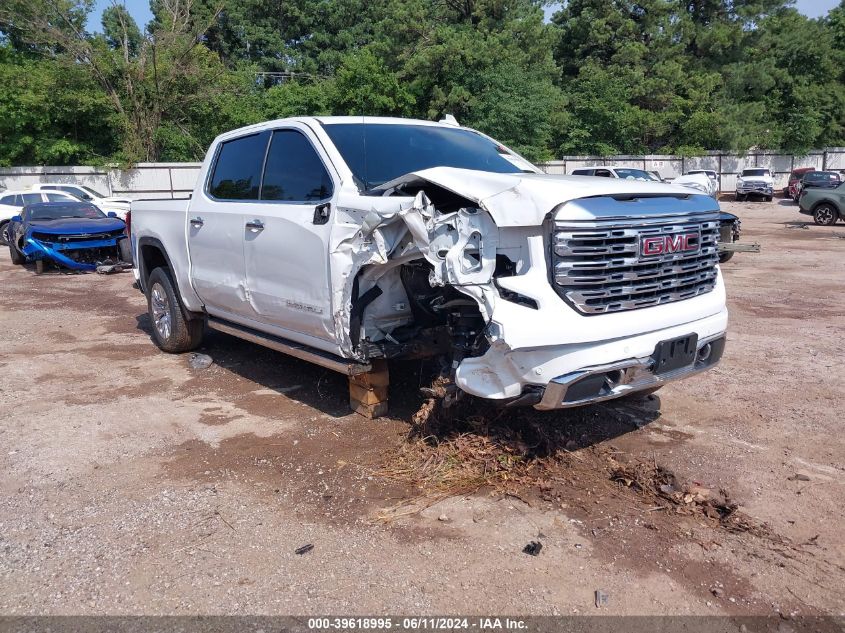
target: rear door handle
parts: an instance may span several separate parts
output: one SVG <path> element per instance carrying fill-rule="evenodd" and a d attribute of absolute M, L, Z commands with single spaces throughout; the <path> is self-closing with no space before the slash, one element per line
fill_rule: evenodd
<path fill-rule="evenodd" d="M 246 228 L 254 232 L 262 231 L 265 227 L 263 221 L 257 220 L 250 221 L 245 224 Z"/>
<path fill-rule="evenodd" d="M 192 227 L 198 227 L 196 228 L 203 226 L 204 222 L 202 218 L 200 217 L 190 218 L 190 223 Z"/>

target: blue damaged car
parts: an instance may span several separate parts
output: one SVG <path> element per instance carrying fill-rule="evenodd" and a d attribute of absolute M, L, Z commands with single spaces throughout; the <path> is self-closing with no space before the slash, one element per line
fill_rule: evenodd
<path fill-rule="evenodd" d="M 94 271 L 103 266 L 112 267 L 131 261 L 125 223 L 113 213 L 106 214 L 88 202 L 63 202 L 33 203 L 24 207 L 21 214 L 13 217 L 8 226 L 9 246 L 12 263 L 21 265 L 27 262 L 35 262 L 36 273 L 41 274 L 47 264 L 77 271 Z"/>

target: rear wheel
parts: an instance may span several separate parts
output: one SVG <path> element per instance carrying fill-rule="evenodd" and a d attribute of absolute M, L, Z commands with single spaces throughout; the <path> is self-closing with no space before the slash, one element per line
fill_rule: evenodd
<path fill-rule="evenodd" d="M 9 225 L 9 221 L 2 221 L 0 224 L 0 245 L 6 245 L 10 244 L 10 236 L 8 232 Z"/>
<path fill-rule="evenodd" d="M 824 203 L 817 206 L 813 212 L 814 221 L 817 225 L 828 226 L 835 224 L 838 214 L 832 204 L 828 203 Z"/>
<path fill-rule="evenodd" d="M 736 193 L 735 196 L 735 201 L 739 201 L 737 202 L 743 201 L 747 198 L 745 197 L 747 196 Z"/>
<path fill-rule="evenodd" d="M 157 346 L 164 351 L 172 353 L 186 352 L 196 348 L 201 342 L 204 324 L 201 319 L 187 319 L 175 286 L 168 270 L 157 267 L 150 275 L 146 285 L 147 289 L 148 312 L 152 322 L 152 331 L 153 339 Z"/>

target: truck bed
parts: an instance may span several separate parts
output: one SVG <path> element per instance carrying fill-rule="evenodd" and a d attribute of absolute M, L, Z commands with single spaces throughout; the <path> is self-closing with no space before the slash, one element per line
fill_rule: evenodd
<path fill-rule="evenodd" d="M 139 200 L 131 202 L 131 229 L 133 252 L 136 262 L 140 262 L 139 251 L 145 248 L 157 248 L 169 258 L 170 269 L 175 275 L 186 309 L 197 312 L 203 308 L 193 289 L 190 280 L 190 264 L 187 245 L 186 227 L 190 201 L 189 197 L 182 199 L 155 199 Z M 136 274 L 143 288 L 144 273 L 148 275 L 150 271 L 139 271 L 136 267 Z"/>

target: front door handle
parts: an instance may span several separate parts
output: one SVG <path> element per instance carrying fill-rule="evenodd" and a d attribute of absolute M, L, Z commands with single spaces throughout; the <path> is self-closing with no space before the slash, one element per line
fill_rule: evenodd
<path fill-rule="evenodd" d="M 256 219 L 246 223 L 246 228 L 254 232 L 262 231 L 265 227 L 262 221 Z"/>
<path fill-rule="evenodd" d="M 190 218 L 190 223 L 192 227 L 198 228 L 202 226 L 203 226 L 204 222 L 202 218 L 200 217 Z"/>

